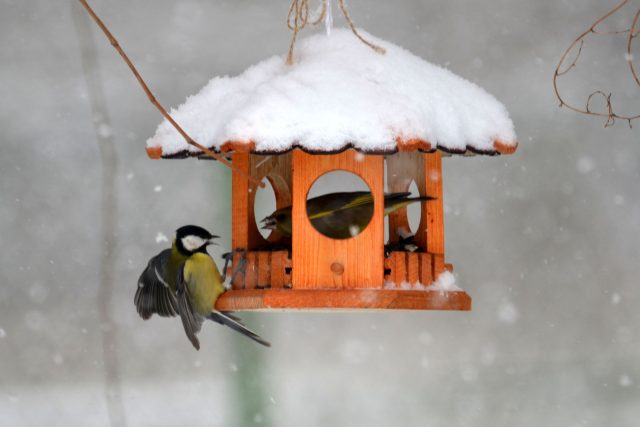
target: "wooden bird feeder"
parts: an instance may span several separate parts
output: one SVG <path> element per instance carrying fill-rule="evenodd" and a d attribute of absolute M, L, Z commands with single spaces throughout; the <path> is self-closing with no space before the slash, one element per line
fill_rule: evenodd
<path fill-rule="evenodd" d="M 346 141 L 336 149 L 311 149 L 301 141 L 294 141 L 284 149 L 270 150 L 248 134 L 242 138 L 206 145 L 230 158 L 236 169 L 232 174 L 232 264 L 227 274 L 232 282 L 232 289 L 219 298 L 215 308 L 221 310 L 358 309 L 471 310 L 471 297 L 462 290 L 437 289 L 431 286 L 441 274 L 454 268 L 445 260 L 442 156 L 457 154 L 511 154 L 517 149 L 515 139 L 505 141 L 498 137 L 482 144 L 471 141 L 464 146 L 448 146 L 445 141 L 429 141 L 424 138 L 403 139 L 399 136 L 382 148 L 364 149 L 357 142 Z M 346 239 L 332 239 L 315 230 L 307 215 L 306 204 L 310 188 L 319 177 L 331 171 L 348 171 L 360 177 L 370 188 L 374 201 L 374 212 L 371 220 L 360 234 Z M 420 204 L 421 219 L 415 234 L 416 251 L 398 250 L 385 251 L 385 245 L 398 242 L 400 229 L 409 229 L 407 210 L 403 208 L 385 217 L 384 212 L 384 192 L 406 192 L 413 181 L 421 195 L 435 198 Z M 259 231 L 254 212 L 257 184 L 266 178 L 274 189 L 277 209 L 292 206 L 292 234 L 290 239 L 274 231 L 265 239 Z M 168 158 L 197 156 L 202 153 L 184 148 L 163 151 L 163 144 L 150 141 L 147 150 L 151 158 Z M 384 44 L 388 55 L 397 55 L 392 44 Z M 385 221 L 388 221 L 389 241 L 384 240 Z M 340 34 L 332 34 L 332 39 L 341 38 Z M 377 55 L 374 51 L 361 54 Z M 302 58 L 305 46 L 302 41 Z M 355 49 L 362 50 L 359 43 Z"/>

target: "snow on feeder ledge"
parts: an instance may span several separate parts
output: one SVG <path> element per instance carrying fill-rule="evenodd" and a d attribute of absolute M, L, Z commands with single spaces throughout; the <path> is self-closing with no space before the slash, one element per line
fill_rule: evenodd
<path fill-rule="evenodd" d="M 283 56 L 273 57 L 253 66 L 237 77 L 215 78 L 171 114 L 195 140 L 213 150 L 230 154 L 234 165 L 259 181 L 266 177 L 274 188 L 277 209 L 293 206 L 292 234 L 290 238 L 273 231 L 266 240 L 259 232 L 254 215 L 255 184 L 235 171 L 232 178 L 233 209 L 232 236 L 233 261 L 230 273 L 233 287 L 218 300 L 216 307 L 221 310 L 312 309 L 420 309 L 470 310 L 471 298 L 458 287 L 432 286 L 453 268 L 444 259 L 444 227 L 441 154 L 512 154 L 517 146 L 513 124 L 504 106 L 480 87 L 393 44 L 366 34 L 367 38 L 387 50 L 381 56 L 357 40 L 349 30 L 335 30 L 331 36 L 313 35 L 298 43 L 298 61 L 292 66 L 286 65 Z M 319 176 L 339 169 L 357 174 L 369 186 L 374 198 L 373 218 L 359 235 L 346 239 L 333 239 L 317 232 L 306 216 L 307 191 Z M 385 162 L 387 170 L 386 184 L 389 192 L 405 192 L 414 181 L 421 195 L 436 198 L 420 204 L 421 220 L 414 238 L 417 251 L 385 250 L 384 233 Z M 203 154 L 188 145 L 166 120 L 146 144 L 150 158 L 184 158 Z M 406 207 L 389 215 L 389 248 L 401 240 L 401 230 L 409 230 Z"/>

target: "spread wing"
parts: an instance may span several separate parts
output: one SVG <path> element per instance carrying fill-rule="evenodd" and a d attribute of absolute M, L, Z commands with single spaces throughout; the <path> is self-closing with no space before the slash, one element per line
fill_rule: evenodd
<path fill-rule="evenodd" d="M 139 315 L 145 320 L 149 319 L 154 313 L 164 317 L 172 317 L 177 315 L 177 304 L 176 299 L 168 285 L 166 277 L 166 267 L 172 250 L 166 249 L 151 259 L 138 280 L 138 287 L 135 294 L 134 301 Z"/>
<path fill-rule="evenodd" d="M 188 284 L 185 282 L 184 271 L 186 264 L 181 268 L 179 270 L 177 280 L 177 299 L 178 309 L 186 335 L 196 350 L 200 350 L 200 344 L 196 335 L 201 329 L 204 317 L 194 311 L 191 302 L 191 297 Z"/>

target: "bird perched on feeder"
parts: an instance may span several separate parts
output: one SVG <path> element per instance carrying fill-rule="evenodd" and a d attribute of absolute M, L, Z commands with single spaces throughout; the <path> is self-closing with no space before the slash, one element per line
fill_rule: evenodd
<path fill-rule="evenodd" d="M 374 204 L 372 193 L 365 191 L 356 192 L 339 192 L 327 194 L 307 200 L 307 214 L 314 227 L 323 234 L 331 238 L 340 239 L 352 237 L 367 226 L 373 213 Z M 283 236 L 292 236 L 292 207 L 288 206 L 275 211 L 270 215 L 261 220 L 263 229 L 271 229 L 279 231 Z M 387 215 L 413 203 L 427 201 L 435 198 L 429 196 L 411 197 L 409 192 L 385 193 L 384 214 Z"/>
<path fill-rule="evenodd" d="M 137 311 L 145 321 L 155 314 L 165 317 L 180 316 L 187 336 L 195 348 L 199 350 L 199 341 L 195 335 L 200 331 L 204 319 L 208 319 L 229 327 L 263 345 L 270 346 L 268 342 L 244 326 L 238 318 L 227 312 L 220 312 L 213 309 L 216 301 L 225 290 L 222 278 L 213 259 L 207 252 L 206 247 L 214 243 L 216 237 L 202 227 L 187 225 L 178 229 L 171 248 L 164 250 L 152 258 L 138 280 L 138 286 L 134 299 Z"/>

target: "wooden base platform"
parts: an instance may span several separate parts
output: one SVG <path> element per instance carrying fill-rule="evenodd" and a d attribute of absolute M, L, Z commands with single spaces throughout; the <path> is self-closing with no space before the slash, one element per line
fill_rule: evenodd
<path fill-rule="evenodd" d="M 471 310 L 471 297 L 464 291 L 445 292 L 441 291 L 371 289 L 339 289 L 305 290 L 283 289 L 246 289 L 244 290 L 231 290 L 224 293 L 218 300 L 215 309 L 222 311 L 281 310 L 356 310 L 364 309 L 433 310 L 450 310 L 467 311 Z"/>

